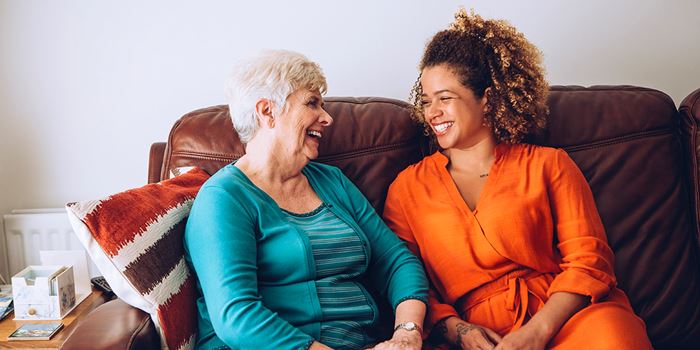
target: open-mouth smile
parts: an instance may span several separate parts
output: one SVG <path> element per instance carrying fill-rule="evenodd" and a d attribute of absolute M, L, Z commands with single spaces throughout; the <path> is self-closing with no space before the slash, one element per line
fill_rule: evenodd
<path fill-rule="evenodd" d="M 310 136 L 314 138 L 318 138 L 318 139 L 322 138 L 322 134 L 320 131 L 314 130 L 308 130 L 306 134 L 308 135 L 306 136 Z"/>
<path fill-rule="evenodd" d="M 449 121 L 451 122 L 445 122 L 438 124 L 433 124 L 432 127 L 433 127 L 436 134 L 439 135 L 446 133 L 447 129 L 451 127 L 454 123 L 454 122 Z"/>

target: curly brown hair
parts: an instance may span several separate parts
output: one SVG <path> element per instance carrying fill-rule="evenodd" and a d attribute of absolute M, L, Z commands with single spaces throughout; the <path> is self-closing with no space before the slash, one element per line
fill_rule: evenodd
<path fill-rule="evenodd" d="M 463 7 L 455 15 L 455 22 L 447 29 L 436 33 L 426 47 L 419 69 L 446 64 L 459 76 L 462 85 L 472 90 L 478 99 L 487 94 L 487 101 L 484 114 L 486 124 L 491 127 L 497 142 L 518 143 L 544 129 L 548 112 L 546 102 L 548 90 L 540 51 L 509 23 L 502 20 L 485 20 L 474 12 L 468 13 Z M 425 126 L 427 135 L 432 135 L 432 130 L 425 121 L 421 99 L 422 92 L 420 73 L 411 94 L 411 101 L 414 106 L 414 117 Z"/>

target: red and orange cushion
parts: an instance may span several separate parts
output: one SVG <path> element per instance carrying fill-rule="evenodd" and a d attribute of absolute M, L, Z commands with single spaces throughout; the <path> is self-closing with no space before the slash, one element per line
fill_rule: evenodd
<path fill-rule="evenodd" d="M 118 193 L 101 200 L 71 203 L 66 206 L 71 223 L 77 236 L 117 296 L 125 302 L 149 313 L 160 334 L 163 347 L 172 350 L 193 349 L 196 339 L 197 321 L 195 276 L 185 263 L 183 241 L 184 227 L 193 201 L 202 184 L 209 178 L 209 174 L 198 168 L 194 168 L 184 174 L 156 183 Z"/>

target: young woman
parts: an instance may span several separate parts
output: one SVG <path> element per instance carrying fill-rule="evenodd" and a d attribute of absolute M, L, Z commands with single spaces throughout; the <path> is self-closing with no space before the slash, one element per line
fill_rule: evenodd
<path fill-rule="evenodd" d="M 541 349 L 548 347 L 559 349 L 651 349 L 643 321 L 635 315 L 624 293 L 617 288 L 613 268 L 613 257 L 588 184 L 578 168 L 563 150 L 524 144 L 526 138 L 545 126 L 547 84 L 544 78 L 539 51 L 512 27 L 503 21 L 485 20 L 462 9 L 451 27 L 436 34 L 427 46 L 420 65 L 421 73 L 413 92 L 416 116 L 436 140 L 440 150 L 400 173 L 390 188 L 384 212 L 386 222 L 423 261 L 431 284 L 427 325 L 435 339 L 466 349 Z"/>

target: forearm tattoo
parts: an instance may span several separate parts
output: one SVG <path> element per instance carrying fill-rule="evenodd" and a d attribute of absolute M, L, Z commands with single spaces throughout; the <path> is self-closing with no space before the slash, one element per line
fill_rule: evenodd
<path fill-rule="evenodd" d="M 475 328 L 473 325 L 469 324 L 461 323 L 456 324 L 457 338 L 456 344 L 459 346 L 463 346 L 463 336 L 467 334 L 467 333 Z"/>

